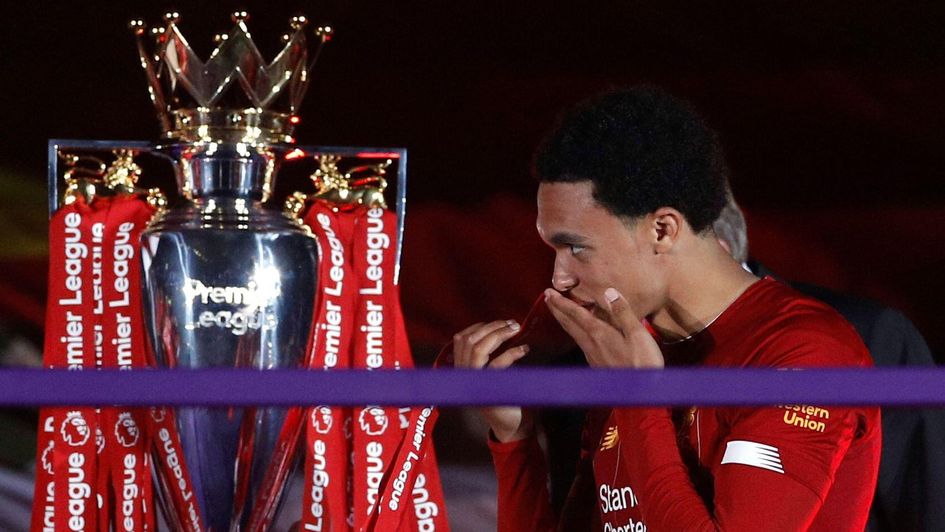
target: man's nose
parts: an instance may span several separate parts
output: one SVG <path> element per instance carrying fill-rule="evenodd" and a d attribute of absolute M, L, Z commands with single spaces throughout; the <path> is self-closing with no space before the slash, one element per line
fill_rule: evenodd
<path fill-rule="evenodd" d="M 576 286 L 577 282 L 576 278 L 570 273 L 556 260 L 552 278 L 552 287 L 559 292 L 564 292 L 573 288 Z"/>

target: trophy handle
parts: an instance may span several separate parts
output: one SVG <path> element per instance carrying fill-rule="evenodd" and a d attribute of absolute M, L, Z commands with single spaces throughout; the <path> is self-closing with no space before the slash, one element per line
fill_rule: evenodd
<path fill-rule="evenodd" d="M 403 237 L 406 201 L 407 177 L 407 148 L 361 147 L 320 146 L 316 147 L 299 147 L 299 157 L 308 154 L 321 154 L 342 157 L 388 159 L 391 160 L 377 165 L 360 166 L 348 171 L 352 174 L 368 170 L 379 173 L 386 189 L 387 180 L 382 177 L 386 172 L 388 165 L 395 161 L 397 162 L 397 184 L 394 199 L 397 224 L 394 275 L 394 284 L 399 286 L 400 269 L 403 245 Z M 382 187 L 377 188 L 383 191 Z"/>
<path fill-rule="evenodd" d="M 48 142 L 47 159 L 48 212 L 50 218 L 60 206 L 60 183 L 61 179 L 60 166 L 60 154 L 70 154 L 74 151 L 111 153 L 121 150 L 126 150 L 139 153 L 144 152 L 151 152 L 152 144 L 148 142 L 136 141 L 85 140 L 67 139 L 51 139 Z"/>

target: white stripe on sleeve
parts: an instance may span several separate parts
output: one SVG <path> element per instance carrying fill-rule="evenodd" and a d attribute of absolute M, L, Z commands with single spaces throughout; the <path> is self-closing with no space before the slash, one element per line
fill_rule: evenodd
<path fill-rule="evenodd" d="M 738 440 L 727 441 L 726 449 L 720 464 L 740 464 L 757 467 L 783 474 L 784 472 L 778 448 L 772 446 L 750 441 Z"/>

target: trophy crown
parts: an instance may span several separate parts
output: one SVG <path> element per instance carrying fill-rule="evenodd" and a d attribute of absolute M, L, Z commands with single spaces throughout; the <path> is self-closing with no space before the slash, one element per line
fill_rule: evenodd
<path fill-rule="evenodd" d="M 164 14 L 164 24 L 150 29 L 152 39 L 148 39 L 146 24 L 139 18 L 128 23 L 136 37 L 142 66 L 147 74 L 150 96 L 156 108 L 165 138 L 187 142 L 240 142 L 252 144 L 293 143 L 292 131 L 299 120 L 297 113 L 310 79 L 309 73 L 323 44 L 331 39 L 332 29 L 326 25 L 315 29 L 316 45 L 311 50 L 306 38 L 307 18 L 298 14 L 289 21 L 290 31 L 283 36 L 284 46 L 271 63 L 266 62 L 253 40 L 246 24 L 250 17 L 246 11 L 237 11 L 231 15 L 234 25 L 230 32 L 214 36 L 216 47 L 205 62 L 193 50 L 179 28 L 180 15 L 176 11 Z"/>

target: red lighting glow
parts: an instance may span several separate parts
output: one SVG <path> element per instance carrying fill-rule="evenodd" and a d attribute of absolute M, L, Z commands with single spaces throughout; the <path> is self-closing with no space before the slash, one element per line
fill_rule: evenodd
<path fill-rule="evenodd" d="M 360 152 L 356 154 L 356 157 L 361 158 L 382 158 L 399 159 L 400 154 L 396 152 Z"/>

